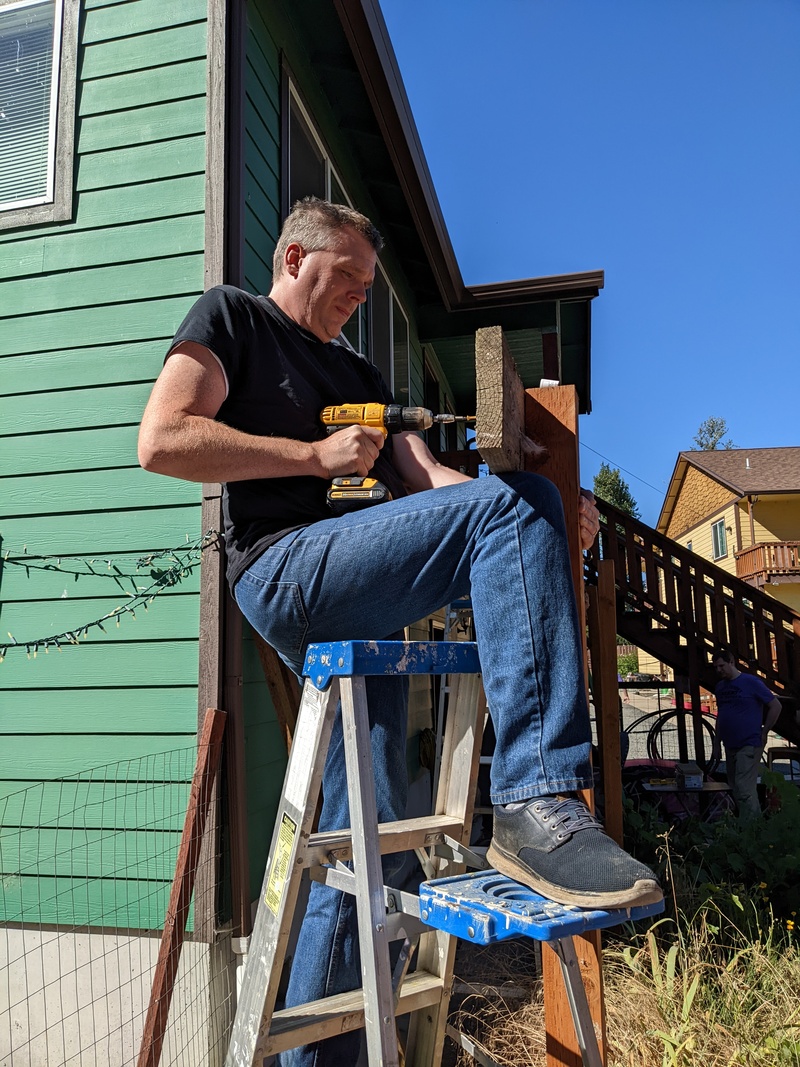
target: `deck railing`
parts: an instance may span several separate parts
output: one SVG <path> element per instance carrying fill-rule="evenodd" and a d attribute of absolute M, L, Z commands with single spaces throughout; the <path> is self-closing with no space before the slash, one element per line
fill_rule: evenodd
<path fill-rule="evenodd" d="M 793 578 L 800 581 L 800 541 L 772 541 L 759 543 L 740 550 L 735 553 L 737 577 L 758 587 L 776 577 Z"/>

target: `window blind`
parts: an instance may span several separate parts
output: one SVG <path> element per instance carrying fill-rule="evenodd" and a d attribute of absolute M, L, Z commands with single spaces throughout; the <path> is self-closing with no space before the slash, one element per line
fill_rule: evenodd
<path fill-rule="evenodd" d="M 53 71 L 58 59 L 58 48 L 54 48 L 57 0 L 38 0 L 32 2 L 0 6 L 0 210 L 46 202 L 53 199 L 53 177 L 57 88 L 58 80 Z"/>

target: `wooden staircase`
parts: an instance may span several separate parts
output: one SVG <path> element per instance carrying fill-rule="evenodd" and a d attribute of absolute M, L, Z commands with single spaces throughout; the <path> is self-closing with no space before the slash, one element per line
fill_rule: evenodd
<path fill-rule="evenodd" d="M 775 730 L 794 744 L 800 743 L 800 726 L 797 709 L 800 702 L 800 615 L 774 599 L 602 500 L 597 501 L 601 522 L 599 537 L 584 561 L 587 581 L 596 581 L 598 560 L 613 560 L 615 569 L 618 634 L 672 668 L 675 673 L 690 680 L 691 690 L 700 686 L 713 691 L 716 679 L 709 660 L 715 648 L 725 646 L 734 653 L 741 668 L 760 676 L 783 703 L 783 712 Z"/>

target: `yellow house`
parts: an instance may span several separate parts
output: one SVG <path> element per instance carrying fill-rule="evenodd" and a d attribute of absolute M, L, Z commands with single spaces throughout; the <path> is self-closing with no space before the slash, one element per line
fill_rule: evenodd
<path fill-rule="evenodd" d="M 800 447 L 685 451 L 679 455 L 657 525 L 657 530 L 800 613 Z"/>

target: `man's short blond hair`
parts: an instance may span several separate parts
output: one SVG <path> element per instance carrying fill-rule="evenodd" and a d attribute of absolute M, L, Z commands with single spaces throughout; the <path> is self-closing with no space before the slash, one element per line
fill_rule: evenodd
<path fill-rule="evenodd" d="M 296 202 L 284 223 L 273 257 L 273 278 L 277 279 L 283 272 L 286 249 L 293 243 L 298 243 L 308 252 L 331 249 L 335 247 L 337 234 L 347 228 L 354 230 L 368 242 L 377 254 L 383 248 L 383 238 L 371 221 L 364 215 L 348 206 L 333 203 L 314 197 L 307 197 Z"/>

